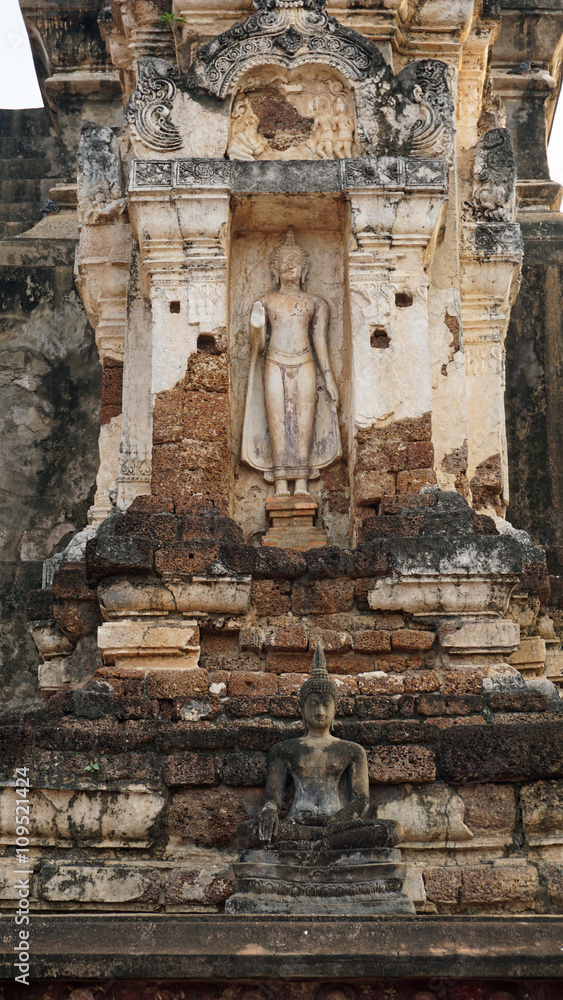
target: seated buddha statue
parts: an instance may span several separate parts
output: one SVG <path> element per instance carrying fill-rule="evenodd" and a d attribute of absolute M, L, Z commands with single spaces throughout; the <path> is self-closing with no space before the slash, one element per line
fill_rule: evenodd
<path fill-rule="evenodd" d="M 299 697 L 306 736 L 285 740 L 274 745 L 269 752 L 266 785 L 266 801 L 253 828 L 245 831 L 250 843 L 301 846 L 321 841 L 321 846 L 334 849 L 394 847 L 399 842 L 402 831 L 396 822 L 375 819 L 370 804 L 367 758 L 364 748 L 358 744 L 335 737 L 331 731 L 338 704 L 338 688 L 327 672 L 323 649 L 319 643 L 314 655 L 312 673 L 301 687 Z M 289 777 L 294 783 L 294 798 L 286 818 L 279 817 Z"/>

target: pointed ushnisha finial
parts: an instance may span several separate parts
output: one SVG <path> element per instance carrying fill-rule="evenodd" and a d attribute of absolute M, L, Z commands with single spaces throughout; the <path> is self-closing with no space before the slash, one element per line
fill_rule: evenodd
<path fill-rule="evenodd" d="M 310 677 L 304 682 L 300 690 L 299 695 L 300 706 L 302 708 L 306 699 L 309 694 L 314 693 L 322 695 L 330 694 L 333 698 L 336 706 L 338 703 L 338 689 L 336 685 L 329 675 L 326 666 L 326 660 L 322 644 L 319 642 L 316 648 L 313 658 L 312 669 Z"/>

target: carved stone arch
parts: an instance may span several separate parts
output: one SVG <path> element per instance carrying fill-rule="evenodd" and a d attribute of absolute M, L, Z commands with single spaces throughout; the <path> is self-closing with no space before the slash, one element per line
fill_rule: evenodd
<path fill-rule="evenodd" d="M 288 69 L 313 63 L 331 66 L 347 79 L 360 81 L 373 76 L 390 77 L 391 71 L 378 47 L 358 33 L 345 27 L 321 10 L 308 9 L 304 7 L 277 7 L 271 10 L 261 10 L 204 46 L 196 55 L 186 81 L 188 87 L 224 99 L 235 90 L 242 75 L 252 68 L 267 65 L 274 65 Z"/>

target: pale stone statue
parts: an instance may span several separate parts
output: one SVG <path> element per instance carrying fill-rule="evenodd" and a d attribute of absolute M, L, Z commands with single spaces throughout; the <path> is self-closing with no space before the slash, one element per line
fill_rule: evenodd
<path fill-rule="evenodd" d="M 251 336 L 251 357 L 241 451 L 242 460 L 263 473 L 267 482 L 275 482 L 275 496 L 290 497 L 289 482 L 295 481 L 294 496 L 308 496 L 308 480 L 319 476 L 319 471 L 341 456 L 341 443 L 337 415 L 338 391 L 330 363 L 327 342 L 329 307 L 325 300 L 301 290 L 308 271 L 306 253 L 294 239 L 293 232 L 289 228 L 285 241 L 278 246 L 272 257 L 272 270 L 277 288 L 254 302 L 250 318 Z"/>

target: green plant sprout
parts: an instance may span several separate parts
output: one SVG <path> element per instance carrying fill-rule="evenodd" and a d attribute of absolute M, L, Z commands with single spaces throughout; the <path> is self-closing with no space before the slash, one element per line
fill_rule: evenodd
<path fill-rule="evenodd" d="M 177 66 L 179 70 L 177 34 L 174 27 L 179 24 L 187 24 L 188 22 L 180 14 L 167 12 L 158 15 L 158 20 L 168 24 L 172 32 L 174 42 Z"/>
<path fill-rule="evenodd" d="M 100 767 L 99 763 L 94 761 L 90 761 L 84 768 L 85 771 L 92 772 L 99 771 Z"/>

